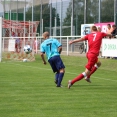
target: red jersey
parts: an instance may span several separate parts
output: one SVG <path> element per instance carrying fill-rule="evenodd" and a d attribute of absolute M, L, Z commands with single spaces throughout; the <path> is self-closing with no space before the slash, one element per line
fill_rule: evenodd
<path fill-rule="evenodd" d="M 87 39 L 88 41 L 88 47 L 89 45 L 88 49 L 89 47 L 88 53 L 93 53 L 98 55 L 100 50 L 101 42 L 102 44 L 102 40 L 106 35 L 107 37 L 107 34 L 102 32 L 93 32 L 89 34 L 84 37 L 86 41 Z"/>

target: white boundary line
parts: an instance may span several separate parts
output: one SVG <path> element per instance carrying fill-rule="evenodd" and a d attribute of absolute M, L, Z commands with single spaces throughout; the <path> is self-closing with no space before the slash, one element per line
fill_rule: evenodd
<path fill-rule="evenodd" d="M 1 63 L 6 63 L 10 64 L 8 63 L 21 66 L 25 67 L 29 67 L 34 68 L 47 70 L 51 71 L 51 69 L 42 68 L 29 66 L 19 64 L 15 64 L 11 62 L 3 62 Z M 93 75 L 93 77 L 97 79 L 99 79 L 103 80 L 101 79 L 106 80 L 116 82 L 117 82 L 117 80 L 113 80 L 105 78 L 94 77 Z M 78 75 L 78 73 L 64 72 L 70 74 Z"/>
<path fill-rule="evenodd" d="M 25 67 L 29 67 L 34 68 L 47 70 L 52 70 L 50 69 L 42 68 L 30 66 L 18 64 L 12 63 L 12 61 L 10 62 L 1 62 L 4 63 L 12 64 Z M 22 63 L 23 63 L 23 62 L 22 61 Z"/>

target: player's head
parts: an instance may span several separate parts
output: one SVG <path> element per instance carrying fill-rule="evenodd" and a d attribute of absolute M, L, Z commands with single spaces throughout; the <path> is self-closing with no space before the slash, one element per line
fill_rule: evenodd
<path fill-rule="evenodd" d="M 96 26 L 92 26 L 91 28 L 91 32 L 96 31 L 98 31 Z"/>
<path fill-rule="evenodd" d="M 115 29 L 116 29 L 116 25 L 112 25 L 112 28 Z"/>
<path fill-rule="evenodd" d="M 109 24 L 107 24 L 107 28 L 110 29 L 111 27 L 111 25 Z"/>
<path fill-rule="evenodd" d="M 99 27 L 97 28 L 98 32 L 101 32 L 101 27 Z"/>
<path fill-rule="evenodd" d="M 15 36 L 15 32 L 12 32 L 12 36 Z"/>
<path fill-rule="evenodd" d="M 47 31 L 42 34 L 42 35 L 44 39 L 45 39 L 49 38 L 50 34 L 49 36 L 49 31 L 48 33 Z"/>

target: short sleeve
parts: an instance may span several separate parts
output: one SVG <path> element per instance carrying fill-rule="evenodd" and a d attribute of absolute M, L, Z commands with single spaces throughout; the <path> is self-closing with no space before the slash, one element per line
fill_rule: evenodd
<path fill-rule="evenodd" d="M 55 38 L 55 42 L 57 46 L 58 47 L 63 45 L 56 39 Z"/>
<path fill-rule="evenodd" d="M 103 38 L 107 36 L 107 34 L 102 32 L 102 36 Z"/>
<path fill-rule="evenodd" d="M 88 40 L 88 35 L 87 35 L 83 37 L 86 39 L 84 40 Z"/>
<path fill-rule="evenodd" d="M 41 52 L 45 52 L 44 47 L 43 49 L 43 44 L 41 44 L 40 49 Z"/>

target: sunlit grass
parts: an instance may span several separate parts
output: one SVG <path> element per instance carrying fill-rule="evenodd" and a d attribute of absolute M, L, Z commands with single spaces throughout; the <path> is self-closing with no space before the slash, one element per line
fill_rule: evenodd
<path fill-rule="evenodd" d="M 43 65 L 42 61 L 39 56 L 36 56 L 36 61 L 32 62 L 25 62 L 3 61 L 0 65 L 0 116 L 3 117 L 116 117 L 117 115 L 117 86 L 117 60 L 103 59 L 99 59 L 102 61 L 102 65 L 96 73 L 91 76 L 92 84 L 87 83 L 84 79 L 76 83 L 69 90 L 67 87 L 67 83 L 69 79 L 72 79 L 84 71 L 87 60 L 85 57 L 62 56 L 63 61 L 66 67 L 65 69 L 66 71 L 62 84 L 65 87 L 61 88 L 57 88 L 54 83 L 54 74 L 51 69 L 49 64 Z"/>

